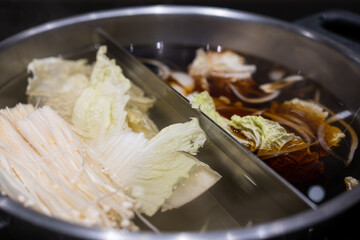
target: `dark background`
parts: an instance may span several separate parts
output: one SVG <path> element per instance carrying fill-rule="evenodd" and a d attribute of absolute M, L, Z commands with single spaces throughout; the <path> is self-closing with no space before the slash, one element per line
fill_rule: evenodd
<path fill-rule="evenodd" d="M 198 5 L 217 6 L 245 11 L 273 17 L 287 21 L 292 21 L 326 10 L 338 9 L 347 10 L 360 14 L 360 0 L 278 0 L 189 0 L 185 1 L 171 0 L 154 1 L 150 0 L 0 0 L 0 40 L 33 26 L 49 21 L 78 14 L 101 10 L 125 7 L 157 4 L 186 5 Z"/>
<path fill-rule="evenodd" d="M 0 0 L 0 41 L 26 29 L 49 21 L 84 13 L 95 11 L 125 7 L 132 6 L 140 6 L 156 4 L 185 5 L 199 5 L 214 6 L 234 9 L 264 15 L 291 22 L 298 20 L 304 17 L 328 10 L 346 10 L 360 15 L 360 0 L 356 1 L 340 0 L 334 1 L 316 0 L 312 1 L 308 0 L 237 0 L 211 0 L 203 1 L 199 0 L 187 1 L 166 0 L 160 1 L 132 0 L 122 1 L 124 0 L 65 0 L 27 0 Z M 327 224 L 323 227 L 329 233 L 325 236 L 316 234 L 309 236 L 312 239 L 335 240 L 340 239 L 360 239 L 360 235 L 358 227 L 358 220 L 360 216 L 360 206 L 359 204 L 341 216 Z M 5 230 L 0 231 L 0 240 L 12 239 L 10 234 Z M 358 25 L 359 32 L 355 31 L 354 35 L 360 35 L 360 25 Z"/>

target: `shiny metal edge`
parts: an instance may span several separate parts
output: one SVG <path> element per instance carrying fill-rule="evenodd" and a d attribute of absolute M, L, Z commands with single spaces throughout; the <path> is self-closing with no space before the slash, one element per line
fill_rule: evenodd
<path fill-rule="evenodd" d="M 88 227 L 70 223 L 44 215 L 34 210 L 25 207 L 5 197 L 0 197 L 0 208 L 6 212 L 26 221 L 31 219 L 31 223 L 35 226 L 44 227 L 49 230 L 68 235 L 70 231 L 72 237 L 79 237 L 87 239 L 140 239 L 151 239 L 155 238 L 161 240 L 169 239 L 174 240 L 178 240 L 197 239 L 202 240 L 209 239 L 211 233 L 211 239 L 218 240 L 236 240 L 265 239 L 272 238 L 302 230 L 305 228 L 311 228 L 330 218 L 336 213 L 340 213 L 346 209 L 356 204 L 360 199 L 360 188 L 357 187 L 347 194 L 343 194 L 336 198 L 336 200 L 331 200 L 323 205 L 318 210 L 309 210 L 303 213 L 271 222 L 248 228 L 220 231 L 216 231 L 205 233 L 184 232 L 174 233 L 167 233 L 157 234 L 149 232 L 140 232 L 130 233 L 122 230 Z"/>
<path fill-rule="evenodd" d="M 21 32 L 0 42 L 0 51 L 13 44 L 29 37 L 69 25 L 109 18 L 139 15 L 166 14 L 164 15 L 178 14 L 189 15 L 189 14 L 209 16 L 264 23 L 269 24 L 314 40 L 324 44 L 340 52 L 345 56 L 360 65 L 360 55 L 348 48 L 327 37 L 302 27 L 289 23 L 255 14 L 229 9 L 213 7 L 191 6 L 175 6 L 157 5 L 148 7 L 132 7 L 119 9 L 98 11 L 79 15 L 48 22 Z M 311 210 L 278 220 L 263 224 L 247 228 L 231 230 L 217 231 L 211 232 L 211 239 L 264 239 L 271 238 L 295 232 L 302 229 L 310 228 L 341 213 L 350 208 L 360 201 L 360 188 L 357 187 L 351 191 L 341 194 L 333 199 L 323 204 L 317 209 Z M 209 239 L 209 234 L 189 232 L 171 233 L 166 233 L 158 235 L 146 232 L 136 233 L 129 233 L 121 230 L 90 227 L 83 226 L 65 222 L 42 214 L 21 205 L 0 194 L 0 208 L 5 212 L 24 220 L 31 219 L 31 223 L 38 226 L 44 227 L 50 230 L 66 234 L 70 231 L 74 237 L 85 237 L 89 239 L 134 239 L 150 239 L 155 237 L 158 239 Z"/>
<path fill-rule="evenodd" d="M 297 25 L 285 22 L 274 18 L 227 8 L 196 6 L 190 6 L 178 5 L 174 6 L 164 5 L 157 5 L 153 6 L 145 6 L 131 7 L 98 11 L 68 17 L 52 21 L 36 26 L 7 38 L 0 42 L 0 50 L 21 40 L 43 32 L 69 25 L 109 18 L 139 15 L 170 15 L 174 14 L 185 15 L 200 15 L 249 21 L 269 24 L 283 29 L 289 31 L 294 32 L 306 37 L 320 42 L 339 51 L 349 58 L 358 63 L 360 63 L 360 55 L 349 48 L 326 36 L 320 34 L 316 32 Z"/>

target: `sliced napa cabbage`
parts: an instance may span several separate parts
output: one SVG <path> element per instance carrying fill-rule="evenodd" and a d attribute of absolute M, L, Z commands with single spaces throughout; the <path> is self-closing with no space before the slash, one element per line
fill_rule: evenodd
<path fill-rule="evenodd" d="M 147 139 L 150 139 L 156 135 L 159 131 L 157 127 L 154 123 L 146 113 L 147 112 L 142 112 L 141 110 L 131 103 L 129 102 L 126 106 L 125 110 L 127 113 L 127 118 L 126 118 L 128 125 L 132 130 L 133 131 L 137 133 L 144 133 Z"/>
<path fill-rule="evenodd" d="M 124 76 L 120 67 L 116 65 L 115 60 L 111 60 L 105 55 L 106 51 L 106 47 L 100 47 L 98 51 L 95 64 L 91 76 L 90 86 L 86 88 L 77 100 L 74 107 L 72 118 L 72 124 L 85 133 L 87 137 L 93 139 L 102 137 L 116 130 L 124 130 L 129 128 L 126 122 L 126 113 L 124 109 L 129 99 L 129 95 L 124 94 L 130 89 L 130 81 Z"/>
<path fill-rule="evenodd" d="M 150 139 L 156 135 L 159 131 L 157 127 L 149 117 L 147 113 L 148 110 L 153 107 L 156 99 L 154 98 L 150 98 L 145 96 L 143 90 L 136 86 L 137 85 L 132 84 L 128 92 L 127 93 L 130 97 L 129 101 L 125 107 L 125 111 L 127 112 L 127 122 L 132 131 L 139 133 L 141 132 L 144 133 L 147 138 Z"/>
<path fill-rule="evenodd" d="M 216 123 L 223 128 L 226 129 L 228 128 L 229 120 L 221 116 L 216 110 L 214 102 L 212 98 L 208 92 L 204 91 L 198 94 L 194 94 L 192 99 L 191 102 L 191 106 L 196 109 L 199 109 Z"/>
<path fill-rule="evenodd" d="M 104 167 L 107 169 L 112 179 L 125 185 L 129 195 L 138 200 L 141 205 L 141 211 L 151 217 L 161 207 L 165 210 L 179 207 L 197 197 L 213 185 L 220 179 L 220 175 L 198 160 L 194 156 L 205 141 L 206 137 L 199 125 L 197 119 L 193 119 L 185 123 L 173 124 L 161 130 L 155 137 L 150 140 L 146 139 L 144 134 L 124 131 L 115 136 L 111 136 L 100 141 L 95 141 L 89 144 L 99 153 L 99 158 Z"/>
<path fill-rule="evenodd" d="M 149 138 L 153 137 L 159 131 L 147 115 L 147 110 L 153 106 L 155 99 L 146 97 L 141 89 L 132 84 L 124 75 L 121 68 L 117 66 L 115 60 L 109 59 L 106 55 L 107 47 L 101 46 L 98 51 L 96 61 L 91 75 L 90 86 L 86 88 L 77 100 L 74 107 L 72 118 L 72 123 L 78 128 L 85 133 L 88 138 L 95 138 L 102 137 L 110 133 L 114 133 L 119 130 L 127 130 L 131 129 L 136 132 L 143 132 Z"/>
<path fill-rule="evenodd" d="M 292 140 L 296 138 L 296 137 L 293 133 L 289 133 L 278 123 L 264 118 L 260 116 L 247 116 L 241 117 L 237 115 L 233 115 L 231 118 L 231 122 L 230 125 L 240 131 L 241 134 L 246 137 L 251 144 L 250 151 L 258 151 L 258 154 L 262 154 L 267 152 L 271 152 L 280 151 L 285 144 Z"/>
<path fill-rule="evenodd" d="M 149 118 L 143 118 L 148 108 L 152 106 L 154 100 L 145 98 L 142 91 L 135 86 L 131 86 L 130 81 L 124 76 L 120 67 L 116 65 L 114 61 L 105 56 L 106 48 L 102 47 L 98 50 L 97 58 L 91 78 L 90 86 L 86 89 L 75 104 L 72 121 L 87 137 L 86 141 L 98 156 L 99 161 L 113 180 L 126 188 L 127 193 L 141 204 L 141 211 L 151 217 L 160 208 L 169 209 L 183 205 L 201 194 L 219 180 L 220 176 L 206 165 L 193 157 L 206 140 L 206 136 L 195 119 L 188 122 L 171 125 L 163 129 L 156 134 L 156 127 Z M 154 136 L 148 137 L 144 128 L 155 128 L 151 132 Z M 180 186 L 191 186 L 191 191 L 185 190 Z M 178 188 L 183 194 L 175 194 Z M 138 127 L 131 126 L 138 122 Z M 131 119 L 129 124 L 125 119 Z"/>
<path fill-rule="evenodd" d="M 146 113 L 150 108 L 152 108 L 156 100 L 154 97 L 146 97 L 143 90 L 137 86 L 133 84 L 131 84 L 131 86 L 128 92 L 127 93 L 130 97 L 128 105 L 133 105 L 137 107 L 139 111 Z"/>
<path fill-rule="evenodd" d="M 194 157 L 207 138 L 195 118 L 188 122 L 171 125 L 159 131 L 147 114 L 148 110 L 154 105 L 155 99 L 147 97 L 141 89 L 131 83 L 124 75 L 121 68 L 112 60 L 106 56 L 107 47 L 101 46 L 98 51 L 95 64 L 91 66 L 82 60 L 71 61 L 54 58 L 35 60 L 28 66 L 33 75 L 29 80 L 28 90 L 29 100 L 35 105 L 20 105 L 15 108 L 0 110 L 0 119 L 5 121 L 0 137 L 18 137 L 26 148 L 25 152 L 19 152 L 17 146 L 11 142 L 11 148 L 3 147 L 4 156 L 0 154 L 0 180 L 4 180 L 5 184 L 0 182 L 0 188 L 15 198 L 20 196 L 25 204 L 32 205 L 43 212 L 60 218 L 93 226 L 119 227 L 132 230 L 137 228 L 131 221 L 137 209 L 150 216 L 156 213 L 159 209 L 166 210 L 179 207 L 196 198 L 219 180 L 221 176 Z M 23 165 L 9 166 L 28 159 Z M 35 171 L 29 174 L 23 170 Z M 5 188 L 10 185 L 17 189 Z M 66 118 L 67 122 L 59 116 Z"/>
<path fill-rule="evenodd" d="M 216 110 L 214 101 L 210 95 L 207 91 L 203 91 L 202 93 L 196 94 L 193 95 L 193 99 L 191 101 L 191 105 L 192 107 L 201 111 L 226 131 L 231 134 L 232 134 L 232 132 L 229 123 L 230 125 L 230 120 L 221 116 Z M 234 135 L 233 135 L 239 142 L 247 147 L 248 147 L 252 144 L 246 139 L 240 138 Z"/>
<path fill-rule="evenodd" d="M 196 51 L 196 56 L 189 68 L 189 74 L 192 76 L 207 76 L 211 69 L 211 65 L 209 63 L 206 52 L 201 48 Z"/>
<path fill-rule="evenodd" d="M 71 119 L 74 105 L 77 99 L 85 88 L 89 87 L 89 80 L 92 69 L 92 66 L 88 65 L 86 60 L 83 59 L 79 60 L 65 60 L 61 58 L 49 57 L 50 58 L 34 59 L 28 66 L 28 70 L 33 76 L 28 78 L 28 84 L 26 92 L 30 102 L 35 106 L 42 106 L 46 105 L 50 106 L 68 121 Z"/>
<path fill-rule="evenodd" d="M 214 102 L 208 92 L 205 91 L 199 94 L 194 94 L 191 104 L 193 108 L 199 109 L 225 130 L 233 135 L 237 140 L 248 148 L 252 152 L 258 151 L 258 154 L 262 154 L 271 151 L 278 151 L 288 142 L 296 138 L 295 134 L 289 133 L 278 123 L 264 118 L 260 116 L 249 116 L 241 117 L 237 115 L 233 115 L 230 121 L 219 114 L 216 110 Z M 240 134 L 234 135 L 231 129 L 232 127 L 238 130 Z"/>
<path fill-rule="evenodd" d="M 52 57 L 33 60 L 28 66 L 28 71 L 33 75 L 28 80 L 28 84 L 26 93 L 30 102 L 35 106 L 42 106 L 47 105 L 51 107 L 70 123 L 73 121 L 80 121 L 78 116 L 73 117 L 74 108 L 80 97 L 83 99 L 79 101 L 86 105 L 87 97 L 89 101 L 87 104 L 88 108 L 93 107 L 92 113 L 100 111 L 103 112 L 96 117 L 91 116 L 95 122 L 99 122 L 104 121 L 105 125 L 103 128 L 93 128 L 98 124 L 84 126 L 83 129 L 89 136 L 103 132 L 110 131 L 111 126 L 124 119 L 117 117 L 117 110 L 118 106 L 113 103 L 125 101 L 121 104 L 126 104 L 125 108 L 128 114 L 125 120 L 130 128 L 136 132 L 144 132 L 147 138 L 151 138 L 158 133 L 158 129 L 149 118 L 146 111 L 153 106 L 155 99 L 151 98 L 145 96 L 143 91 L 128 80 L 123 74 L 121 68 L 117 67 L 114 60 L 109 59 L 105 56 L 106 50 L 105 46 L 99 48 L 97 59 L 95 66 L 87 64 L 87 60 L 65 60 L 59 57 Z M 106 92 L 107 97 L 102 98 L 98 105 L 90 100 L 95 98 L 99 91 Z M 120 100 L 116 95 L 116 90 L 129 93 L 128 100 L 124 99 Z M 80 114 L 79 110 L 82 106 L 79 102 L 76 112 Z M 79 126 L 82 122 L 76 122 Z M 92 89 L 89 88 L 91 84 Z"/>

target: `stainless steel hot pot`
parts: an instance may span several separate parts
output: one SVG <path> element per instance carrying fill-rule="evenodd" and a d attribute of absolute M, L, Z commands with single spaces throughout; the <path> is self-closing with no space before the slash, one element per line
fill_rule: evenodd
<path fill-rule="evenodd" d="M 0 92 L 1 107 L 13 105 L 19 101 L 25 101 L 24 90 L 26 83 L 26 65 L 34 58 L 62 55 L 66 57 L 81 56 L 94 46 L 105 43 L 109 40 L 98 32 L 105 32 L 114 41 L 125 46 L 154 45 L 160 43 L 165 47 L 170 44 L 196 46 L 217 45 L 264 58 L 298 70 L 316 80 L 338 96 L 352 111 L 358 107 L 360 100 L 358 92 L 360 88 L 360 56 L 346 47 L 324 36 L 295 25 L 256 15 L 232 10 L 206 7 L 152 6 L 111 10 L 92 13 L 50 22 L 23 32 L 5 40 L 0 43 L 0 84 L 2 88 Z M 4 196 L 0 196 L 0 209 L 3 226 L 9 221 L 16 234 L 31 234 L 35 232 L 39 235 L 56 239 L 72 238 L 77 239 L 266 239 L 274 238 L 289 239 L 302 239 L 311 235 L 312 231 L 360 202 L 360 189 L 356 188 L 318 206 L 313 203 L 248 151 L 236 143 L 216 126 L 202 120 L 202 124 L 210 139 L 199 157 L 224 174 L 224 183 L 187 207 L 192 211 L 202 205 L 202 201 L 211 201 L 221 204 L 232 220 L 224 225 L 221 213 L 215 216 L 214 230 L 203 233 L 191 229 L 191 216 L 184 219 L 189 222 L 183 230 L 175 228 L 160 235 L 150 232 L 129 233 L 116 230 L 93 228 L 75 225 L 45 216 L 18 204 Z M 182 106 L 168 110 L 161 91 L 151 87 L 147 91 L 159 91 L 160 100 L 154 111 L 159 116 L 154 120 L 161 125 L 172 122 L 177 118 L 183 120 L 194 114 L 180 96 L 171 97 L 171 101 Z M 228 182 L 236 182 L 236 188 L 240 197 L 235 197 L 229 202 L 221 197 L 221 191 L 227 191 Z M 178 217 L 176 213 L 172 218 L 158 218 L 159 223 L 173 220 Z M 253 219 L 251 226 L 247 226 L 246 219 Z M 217 211 L 216 208 L 205 208 L 204 211 Z M 173 90 L 163 86 L 165 92 Z M 179 226 L 181 220 L 172 224 Z M 140 79 L 137 83 L 142 84 Z"/>

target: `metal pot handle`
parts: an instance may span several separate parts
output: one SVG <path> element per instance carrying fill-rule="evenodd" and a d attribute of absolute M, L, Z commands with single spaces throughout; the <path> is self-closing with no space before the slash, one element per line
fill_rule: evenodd
<path fill-rule="evenodd" d="M 336 41 L 350 48 L 360 54 L 360 16 L 349 11 L 335 10 L 333 11 L 327 11 L 306 17 L 295 21 L 295 23 L 302 26 L 320 33 L 335 40 Z"/>

